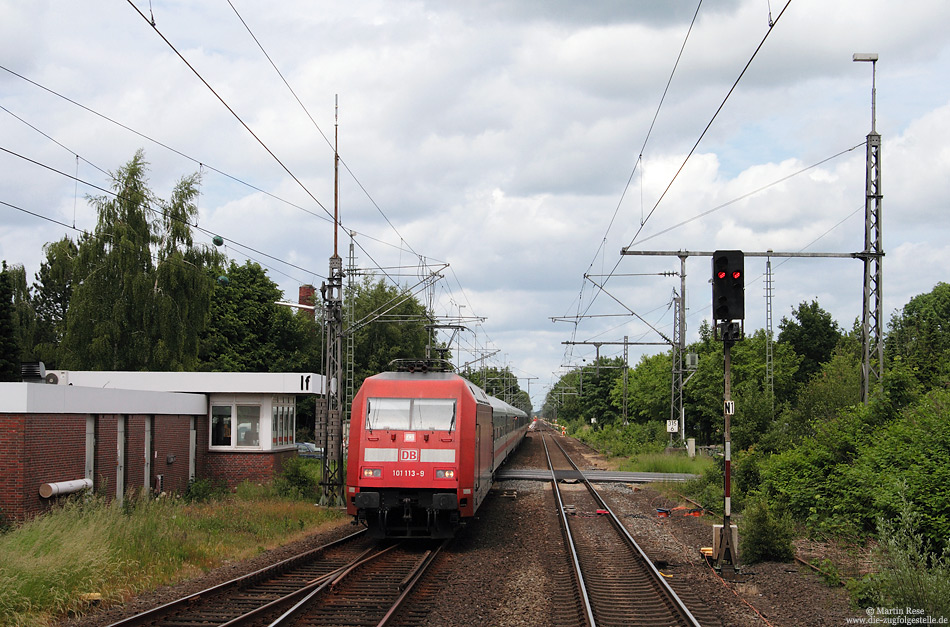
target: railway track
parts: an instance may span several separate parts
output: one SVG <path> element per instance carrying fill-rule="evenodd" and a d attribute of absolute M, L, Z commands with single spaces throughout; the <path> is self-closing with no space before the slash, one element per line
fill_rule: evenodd
<path fill-rule="evenodd" d="M 270 625 L 274 627 L 330 625 L 334 626 L 387 625 L 409 598 L 414 587 L 439 553 L 452 540 L 445 540 L 438 543 L 431 541 L 402 541 L 372 556 L 355 563 L 331 581 L 312 592 Z"/>
<path fill-rule="evenodd" d="M 586 621 L 591 627 L 615 625 L 630 626 L 678 625 L 699 627 L 699 622 L 669 585 L 596 490 L 586 479 L 556 439 L 541 436 L 552 474 L 554 491 L 560 513 L 562 529 L 575 571 Z M 576 483 L 562 485 L 556 478 L 560 476 L 576 477 Z M 549 439 L 558 446 L 553 457 L 547 443 Z"/>
<path fill-rule="evenodd" d="M 144 625 L 163 627 L 298 625 L 384 625 L 407 597 L 414 584 L 446 543 L 432 549 L 433 543 L 413 542 L 381 543 L 371 540 L 361 531 L 340 540 L 307 552 L 261 570 L 114 623 L 111 627 L 130 627 Z"/>

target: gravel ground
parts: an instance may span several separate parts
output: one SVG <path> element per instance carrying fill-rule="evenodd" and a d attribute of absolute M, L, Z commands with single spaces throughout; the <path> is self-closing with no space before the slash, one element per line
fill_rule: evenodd
<path fill-rule="evenodd" d="M 428 582 L 440 589 L 423 625 L 430 627 L 485 625 L 536 627 L 576 624 L 574 593 L 566 563 L 553 494 L 547 483 L 531 481 L 498 481 L 475 519 L 460 531 L 453 545 L 428 576 Z M 704 625 L 745 626 L 810 626 L 845 625 L 847 617 L 861 617 L 864 613 L 850 608 L 844 589 L 827 587 L 811 570 L 794 564 L 766 563 L 744 568 L 737 581 L 725 582 L 700 557 L 699 548 L 712 545 L 712 518 L 675 515 L 659 519 L 656 509 L 691 505 L 671 502 L 652 488 L 627 484 L 603 484 L 599 486 L 611 506 L 687 605 L 706 605 L 713 611 L 697 611 Z M 252 560 L 225 565 L 197 579 L 144 594 L 125 605 L 61 623 L 65 627 L 85 627 L 108 624 L 123 617 L 200 590 L 352 532 L 354 528 L 347 523 L 331 526 L 305 540 L 263 554 Z M 545 465 L 539 434 L 532 433 L 509 463 L 515 468 L 537 468 Z M 606 461 L 581 445 L 564 437 L 572 446 L 572 455 L 584 457 L 581 467 L 606 469 Z"/>

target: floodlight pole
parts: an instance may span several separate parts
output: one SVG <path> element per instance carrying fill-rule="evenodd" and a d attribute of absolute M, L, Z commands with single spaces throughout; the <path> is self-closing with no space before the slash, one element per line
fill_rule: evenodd
<path fill-rule="evenodd" d="M 856 62 L 870 62 L 872 66 L 871 131 L 867 136 L 865 218 L 865 231 L 864 250 L 860 255 L 864 264 L 862 324 L 862 399 L 865 404 L 869 402 L 872 388 L 881 382 L 884 364 L 883 345 L 883 300 L 882 293 L 883 273 L 882 264 L 884 255 L 882 239 L 881 138 L 876 129 L 876 65 L 878 53 L 855 53 L 852 60 Z"/>

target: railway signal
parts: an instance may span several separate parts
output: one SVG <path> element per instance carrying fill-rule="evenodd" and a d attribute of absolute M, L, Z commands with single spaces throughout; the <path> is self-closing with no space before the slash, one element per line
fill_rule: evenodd
<path fill-rule="evenodd" d="M 723 524 L 714 535 L 714 568 L 721 573 L 724 566 L 728 566 L 734 574 L 739 571 L 738 549 L 731 522 L 731 419 L 735 412 L 735 404 L 731 397 L 731 345 L 743 338 L 744 304 L 744 252 L 737 250 L 717 250 L 712 255 L 712 306 L 715 330 L 724 347 L 724 400 L 723 407 L 724 429 L 724 509 Z"/>
<path fill-rule="evenodd" d="M 736 250 L 721 250 L 714 252 L 712 260 L 713 272 L 712 281 L 713 311 L 714 319 L 718 321 L 726 321 L 741 320 L 745 318 L 744 305 L 744 255 L 742 251 Z"/>
<path fill-rule="evenodd" d="M 737 250 L 718 250 L 712 254 L 712 308 L 716 338 L 727 344 L 735 343 L 743 338 L 744 302 L 744 252 Z"/>

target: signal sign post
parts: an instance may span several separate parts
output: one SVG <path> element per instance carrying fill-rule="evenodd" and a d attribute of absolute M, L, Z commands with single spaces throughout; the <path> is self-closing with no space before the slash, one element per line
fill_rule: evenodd
<path fill-rule="evenodd" d="M 724 401 L 723 405 L 724 427 L 724 518 L 718 541 L 713 543 L 718 549 L 714 555 L 715 569 L 721 573 L 724 565 L 730 566 L 734 574 L 739 570 L 738 548 L 732 532 L 731 519 L 731 418 L 735 410 L 735 404 L 731 397 L 731 345 L 743 338 L 744 308 L 744 253 L 737 250 L 715 251 L 712 258 L 712 305 L 716 338 L 724 342 Z"/>

